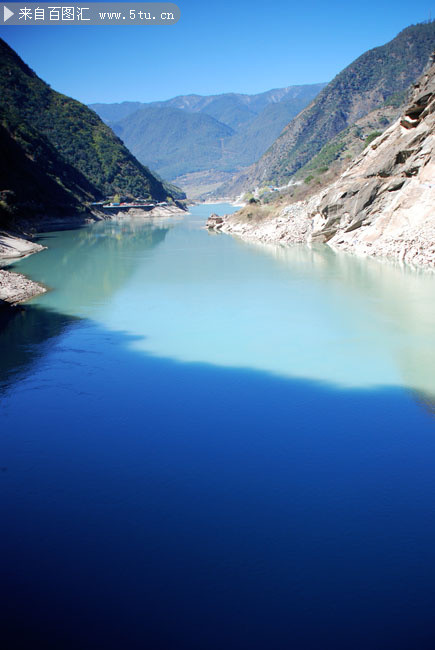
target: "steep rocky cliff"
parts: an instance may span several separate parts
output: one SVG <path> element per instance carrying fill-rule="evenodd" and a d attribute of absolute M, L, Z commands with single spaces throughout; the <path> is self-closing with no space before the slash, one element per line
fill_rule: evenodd
<path fill-rule="evenodd" d="M 218 226 L 220 230 L 258 241 L 288 243 L 326 243 L 331 246 L 365 255 L 385 256 L 406 261 L 410 264 L 435 266 L 435 53 L 426 71 L 415 85 L 411 100 L 399 119 L 369 145 L 334 183 L 307 201 L 281 206 L 247 206 L 237 214 L 228 218 Z"/>
<path fill-rule="evenodd" d="M 375 109 L 399 102 L 407 88 L 422 74 L 435 43 L 435 22 L 409 26 L 387 44 L 367 51 L 336 76 L 322 91 L 313 102 L 287 125 L 279 137 L 260 160 L 231 181 L 224 184 L 219 191 L 221 195 L 236 196 L 242 191 L 249 190 L 268 182 L 282 187 L 301 168 L 305 165 L 330 141 L 341 132 Z"/>
<path fill-rule="evenodd" d="M 390 255 L 415 263 L 427 262 L 435 265 L 435 55 L 431 66 L 416 84 L 412 100 L 399 120 L 380 136 L 365 150 L 333 185 L 318 197 L 309 215 L 312 219 L 311 241 L 327 241 L 330 245 L 367 254 Z"/>

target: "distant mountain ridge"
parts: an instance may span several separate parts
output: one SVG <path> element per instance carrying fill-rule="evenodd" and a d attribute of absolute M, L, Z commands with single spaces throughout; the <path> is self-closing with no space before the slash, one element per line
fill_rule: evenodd
<path fill-rule="evenodd" d="M 422 73 L 429 59 L 435 43 L 435 21 L 409 26 L 401 32 L 389 43 L 366 52 L 339 73 L 299 115 L 290 121 L 279 137 L 257 162 L 229 183 L 224 184 L 220 190 L 222 194 L 236 195 L 240 192 L 269 182 L 275 185 L 284 185 L 302 167 L 308 163 L 331 139 L 369 113 L 405 91 Z"/>
<path fill-rule="evenodd" d="M 209 96 L 192 95 L 180 96 L 165 101 L 142 104 L 138 102 L 125 102 L 118 104 L 90 104 L 92 109 L 109 124 L 141 162 L 150 166 L 169 179 L 175 179 L 181 175 L 204 171 L 233 172 L 252 163 L 268 148 L 291 118 L 298 114 L 320 91 L 326 85 L 321 83 L 276 89 L 253 95 L 231 93 Z"/>
<path fill-rule="evenodd" d="M 53 90 L 33 72 L 5 42 L 0 39 L 0 141 L 2 148 L 0 164 L 0 222 L 18 215 L 47 214 L 52 213 L 63 214 L 83 211 L 87 202 L 117 193 L 148 197 L 163 201 L 172 192 L 166 186 L 134 157 L 106 124 L 92 111 L 84 105 Z"/>
<path fill-rule="evenodd" d="M 222 143 L 236 133 L 231 127 L 202 112 L 191 113 L 169 106 L 159 106 L 151 105 L 143 108 L 112 126 L 115 132 L 140 160 L 146 161 L 149 166 L 157 170 L 164 177 L 173 179 L 189 170 L 207 169 L 218 164 L 222 156 Z"/>
<path fill-rule="evenodd" d="M 207 96 L 194 94 L 177 96 L 168 100 L 149 102 L 137 102 L 127 101 L 119 103 L 95 103 L 88 105 L 107 123 L 113 124 L 141 109 L 150 106 L 168 106 L 192 112 L 202 112 L 210 115 L 219 121 L 227 124 L 225 112 L 232 106 L 241 110 L 245 109 L 247 113 L 256 115 L 264 109 L 267 105 L 306 96 L 320 91 L 327 83 L 308 85 L 297 85 L 274 89 L 253 95 L 238 93 L 228 93 Z"/>

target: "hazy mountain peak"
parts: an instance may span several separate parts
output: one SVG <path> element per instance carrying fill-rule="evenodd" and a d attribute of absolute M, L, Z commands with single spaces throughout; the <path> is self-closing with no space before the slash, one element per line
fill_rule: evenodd
<path fill-rule="evenodd" d="M 181 175 L 202 172 L 221 174 L 235 171 L 252 163 L 263 153 L 279 134 L 286 123 L 312 100 L 325 84 L 290 86 L 253 95 L 230 93 L 207 96 L 192 94 L 175 97 L 169 100 L 145 104 L 138 102 L 126 102 L 115 104 L 96 104 L 90 105 L 106 122 L 110 124 L 139 160 L 155 169 L 165 177 L 174 179 Z"/>

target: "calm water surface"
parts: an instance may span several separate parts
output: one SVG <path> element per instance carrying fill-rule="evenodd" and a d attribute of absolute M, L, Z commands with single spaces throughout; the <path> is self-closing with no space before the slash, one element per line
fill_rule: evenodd
<path fill-rule="evenodd" d="M 435 648 L 435 275 L 319 249 L 255 246 L 201 228 L 210 212 L 228 213 L 230 205 L 196 206 L 188 217 L 147 223 L 138 219 L 103 223 L 83 229 L 42 235 L 48 249 L 13 266 L 52 289 L 31 303 L 0 330 L 0 443 L 2 636 L 8 648 L 196 650 L 324 650 L 415 650 Z"/>

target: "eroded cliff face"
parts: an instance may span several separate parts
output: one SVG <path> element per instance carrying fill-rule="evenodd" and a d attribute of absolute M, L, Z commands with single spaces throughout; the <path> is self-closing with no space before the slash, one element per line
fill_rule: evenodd
<path fill-rule="evenodd" d="M 333 247 L 365 255 L 384 256 L 402 260 L 415 265 L 435 266 L 435 53 L 428 69 L 415 86 L 412 99 L 400 118 L 366 148 L 334 183 L 308 200 L 284 206 L 263 208 L 248 206 L 239 212 L 226 218 L 218 229 L 252 240 L 273 243 L 326 243 Z"/>
<path fill-rule="evenodd" d="M 307 217 L 311 221 L 307 241 L 327 242 L 331 246 L 366 254 L 390 256 L 404 260 L 410 263 L 435 265 L 435 54 L 430 67 L 415 86 L 413 98 L 403 115 L 359 156 L 334 184 L 316 197 L 307 207 Z"/>

